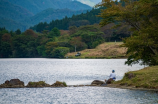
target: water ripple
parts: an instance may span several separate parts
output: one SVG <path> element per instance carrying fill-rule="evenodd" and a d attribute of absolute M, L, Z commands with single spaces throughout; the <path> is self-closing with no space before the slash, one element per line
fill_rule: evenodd
<path fill-rule="evenodd" d="M 158 104 L 158 94 L 147 91 L 140 91 L 120 89 L 114 88 L 94 87 L 69 87 L 67 88 L 30 88 L 10 89 L 0 89 L 0 100 L 1 104 Z"/>

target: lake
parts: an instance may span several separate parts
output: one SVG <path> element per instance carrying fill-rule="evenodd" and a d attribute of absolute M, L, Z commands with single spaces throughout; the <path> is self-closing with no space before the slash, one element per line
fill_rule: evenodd
<path fill-rule="evenodd" d="M 72 85 L 89 84 L 94 80 L 101 80 L 108 79 L 110 73 L 114 69 L 117 76 L 117 80 L 121 80 L 125 72 L 137 70 L 141 69 L 145 66 L 136 65 L 130 66 L 124 65 L 125 59 L 53 59 L 35 58 L 31 59 L 31 58 L 26 59 L 22 58 L 23 59 L 0 59 L 0 84 L 4 83 L 5 81 L 10 79 L 17 78 L 24 82 L 26 86 L 29 81 L 44 81 L 49 84 L 52 84 L 57 81 L 65 81 L 68 85 Z M 87 104 L 110 104 L 108 103 L 115 104 L 141 104 L 145 103 L 156 104 L 158 103 L 158 94 L 147 91 L 140 91 L 121 89 L 116 88 L 94 87 L 69 87 L 65 88 L 8 88 L 0 89 L 0 104 L 40 104 L 38 103 L 47 104 L 74 104 L 78 104 L 82 103 Z"/>

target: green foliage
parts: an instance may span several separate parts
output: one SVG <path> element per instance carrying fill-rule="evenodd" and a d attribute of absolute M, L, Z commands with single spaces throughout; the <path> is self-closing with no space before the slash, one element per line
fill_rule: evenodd
<path fill-rule="evenodd" d="M 60 20 L 56 19 L 58 20 L 53 20 L 48 24 L 47 25 L 43 23 L 40 23 L 32 27 L 29 27 L 32 29 L 38 31 L 36 32 L 40 32 L 44 30 L 50 30 L 55 27 L 59 28 L 58 29 L 66 30 L 70 29 L 68 28 L 72 26 L 77 26 L 77 27 L 85 25 L 92 25 L 96 23 L 99 23 L 101 18 L 96 16 L 97 15 L 99 14 L 101 9 L 102 9 L 104 8 L 100 8 L 96 9 L 93 9 L 89 12 L 88 10 L 87 13 L 83 13 L 79 15 L 73 15 L 73 16 L 68 18 L 67 16 L 64 18 Z"/>
<path fill-rule="evenodd" d="M 82 42 L 81 37 L 72 37 L 74 38 L 70 39 L 69 43 L 73 46 L 71 47 L 74 47 L 73 50 L 70 50 L 73 51 L 76 50 L 74 51 L 79 51 L 87 48 L 87 44 L 86 46 L 85 42 Z"/>
<path fill-rule="evenodd" d="M 33 30 L 29 29 L 24 32 L 20 34 L 20 30 L 19 29 L 15 32 L 11 31 L 13 32 L 7 33 L 9 32 L 2 28 L 1 27 L 0 36 L 0 57 L 4 57 L 23 58 L 30 58 L 39 57 L 58 58 L 64 58 L 64 57 L 68 52 L 79 51 L 86 49 L 87 47 L 91 49 L 91 48 L 95 48 L 95 47 L 103 42 L 104 42 L 103 36 L 104 34 L 105 33 L 101 32 L 100 28 L 94 25 L 89 25 L 85 26 L 72 28 L 71 30 L 73 34 L 69 35 L 67 31 L 66 30 L 66 35 L 64 32 L 65 32 L 64 30 L 61 32 L 65 34 L 62 34 L 62 36 L 58 28 L 53 28 L 51 32 L 49 32 L 46 30 L 41 33 L 34 32 Z M 73 30 L 74 28 L 75 30 L 75 31 Z"/>
<path fill-rule="evenodd" d="M 63 84 L 66 88 L 67 86 L 66 82 L 63 82 Z"/>
<path fill-rule="evenodd" d="M 45 46 L 43 45 L 39 46 L 38 45 L 37 49 L 39 56 L 44 57 L 46 57 L 47 56 L 45 50 Z"/>
<path fill-rule="evenodd" d="M 64 58 L 65 55 L 69 52 L 70 52 L 69 48 L 65 47 L 58 47 L 54 49 L 53 50 L 51 53 L 52 57 L 57 58 Z"/>
<path fill-rule="evenodd" d="M 58 28 L 54 27 L 50 32 L 49 31 L 48 38 L 53 38 L 59 36 L 60 36 L 60 32 Z"/>
<path fill-rule="evenodd" d="M 6 42 L 1 42 L 0 45 L 0 57 L 6 58 L 10 58 L 10 57 L 12 54 L 12 49 L 10 43 Z"/>
<path fill-rule="evenodd" d="M 18 29 L 14 32 L 18 35 L 22 34 L 21 33 L 21 31 L 22 30 Z"/>
<path fill-rule="evenodd" d="M 91 25 L 86 25 L 88 26 L 83 26 L 79 27 L 77 32 L 70 36 L 75 37 L 76 37 L 80 36 L 83 43 L 84 42 L 86 44 L 89 49 L 95 48 L 96 46 L 104 42 L 104 41 L 103 37 L 104 33 L 100 31 L 98 27 L 94 25 L 95 26 Z M 76 40 L 75 42 L 77 42 Z"/>
<path fill-rule="evenodd" d="M 37 57 L 38 55 L 37 48 L 36 50 L 37 44 L 37 34 L 36 34 L 32 31 L 27 30 L 24 34 L 20 35 L 17 35 L 13 37 L 13 49 L 14 47 L 13 53 L 13 57 L 21 58 L 28 57 Z"/>
<path fill-rule="evenodd" d="M 29 82 L 27 86 L 30 87 L 43 87 L 47 85 L 44 81 L 40 81 L 38 82 Z"/>
<path fill-rule="evenodd" d="M 57 46 L 58 48 L 58 43 L 56 42 L 48 42 L 45 47 L 47 49 L 45 51 L 48 57 L 52 57 L 51 53 Z"/>
<path fill-rule="evenodd" d="M 157 15 L 158 9 L 158 5 L 157 1 L 153 0 L 137 0 L 131 1 L 127 0 L 123 0 L 120 2 L 115 2 L 112 0 L 104 0 L 101 4 L 97 5 L 100 7 L 104 6 L 108 8 L 104 10 L 103 9 L 100 15 L 103 19 L 101 19 L 103 20 L 99 23 L 103 26 L 109 23 L 116 23 L 116 22 L 120 24 L 125 22 L 131 26 L 132 36 L 128 38 L 124 39 L 124 43 L 125 42 L 123 46 L 128 48 L 127 55 L 128 55 L 128 59 L 126 62 L 126 64 L 130 65 L 135 64 L 139 62 L 144 65 L 144 64 L 151 65 L 157 65 L 158 63 L 158 41 L 157 43 L 158 35 L 158 30 L 157 32 L 158 24 L 157 26 L 158 20 L 158 13 Z"/>

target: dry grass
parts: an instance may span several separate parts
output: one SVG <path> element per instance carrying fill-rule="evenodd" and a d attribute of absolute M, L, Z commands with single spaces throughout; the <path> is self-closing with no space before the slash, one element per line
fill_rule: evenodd
<path fill-rule="evenodd" d="M 115 42 L 117 43 L 113 42 L 106 42 L 102 44 L 101 44 L 94 49 L 86 49 L 82 51 L 79 52 L 82 54 L 82 55 L 78 57 L 75 57 L 76 52 L 69 53 L 65 56 L 67 56 L 71 58 L 121 58 L 125 57 L 127 49 L 123 47 L 120 47 L 120 45 L 124 43 L 120 42 Z"/>

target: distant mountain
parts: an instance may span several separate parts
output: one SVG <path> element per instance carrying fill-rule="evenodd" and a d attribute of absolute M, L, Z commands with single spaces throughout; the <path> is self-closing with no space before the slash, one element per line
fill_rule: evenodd
<path fill-rule="evenodd" d="M 91 9 L 91 7 L 87 5 L 83 4 L 82 3 L 75 0 L 7 0 L 10 2 L 17 5 L 21 6 L 26 9 L 35 14 L 41 12 L 41 11 L 49 8 L 58 9 L 65 9 L 65 8 L 73 10 L 84 10 Z"/>
<path fill-rule="evenodd" d="M 98 24 L 100 22 L 101 18 L 102 17 L 95 16 L 98 15 L 101 11 L 102 9 L 106 9 L 103 6 L 102 8 L 94 9 L 91 10 L 86 12 L 87 13 L 83 13 L 76 15 L 74 15 L 71 17 L 70 18 L 66 17 L 60 20 L 51 21 L 49 24 L 45 23 L 42 22 L 35 25 L 29 28 L 32 29 L 38 32 L 42 32 L 44 30 L 49 30 L 49 31 L 53 29 L 55 27 L 56 27 L 61 30 L 68 30 L 70 26 L 74 26 L 78 27 L 80 26 L 89 25 Z"/>
<path fill-rule="evenodd" d="M 5 27 L 6 29 L 15 31 L 16 30 L 19 28 L 20 30 L 24 31 L 30 27 L 32 25 L 36 24 L 40 22 L 49 22 L 56 19 L 61 19 L 65 17 L 66 16 L 70 17 L 71 16 L 74 14 L 79 14 L 87 10 L 91 9 L 91 7 L 75 0 L 0 0 L 0 27 Z M 52 8 L 54 9 L 49 9 Z"/>
<path fill-rule="evenodd" d="M 0 27 L 6 27 L 7 30 L 11 30 L 14 31 L 18 29 L 23 30 L 23 31 L 27 29 L 25 28 L 27 28 L 31 25 L 25 25 L 27 24 L 20 23 L 11 19 L 4 18 L 0 18 Z"/>
<path fill-rule="evenodd" d="M 20 22 L 33 25 L 40 23 L 38 22 L 47 22 L 48 23 L 52 21 L 53 20 L 59 19 L 57 20 L 64 18 L 65 16 L 70 17 L 73 15 L 81 14 L 82 13 L 86 13 L 87 10 L 71 11 L 73 10 L 67 9 L 56 9 L 51 8 L 47 9 L 29 18 L 25 19 L 22 21 Z"/>
<path fill-rule="evenodd" d="M 19 6 L 13 4 L 5 0 L 0 0 L 0 15 L 1 13 L 0 18 L 6 18 L 14 20 L 18 20 L 29 17 L 33 16 L 33 14 L 26 9 Z"/>
<path fill-rule="evenodd" d="M 16 30 L 18 28 L 23 29 L 27 27 L 27 26 L 24 25 L 24 24 L 17 22 L 25 18 L 27 18 L 33 16 L 33 14 L 24 8 L 21 7 L 13 4 L 5 0 L 0 0 L 0 15 L 1 13 L 0 18 L 0 27 L 6 27 L 6 29 L 12 30 Z"/>

